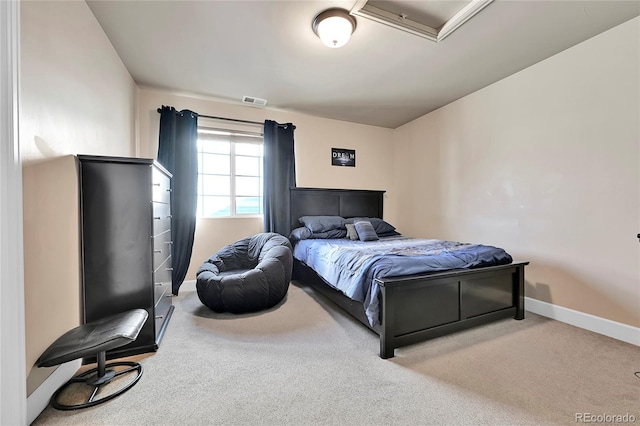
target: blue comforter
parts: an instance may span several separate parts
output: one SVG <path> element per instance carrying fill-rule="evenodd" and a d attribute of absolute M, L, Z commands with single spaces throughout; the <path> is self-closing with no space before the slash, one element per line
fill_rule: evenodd
<path fill-rule="evenodd" d="M 294 257 L 313 269 L 330 284 L 353 300 L 363 303 L 369 322 L 373 327 L 379 323 L 379 288 L 374 279 L 379 278 L 401 276 L 463 268 L 474 268 L 512 263 L 512 257 L 502 249 L 490 246 L 429 239 L 420 239 L 400 236 L 382 238 L 378 241 L 363 242 L 346 239 L 328 239 L 324 240 L 312 239 L 296 241 L 293 252 Z"/>

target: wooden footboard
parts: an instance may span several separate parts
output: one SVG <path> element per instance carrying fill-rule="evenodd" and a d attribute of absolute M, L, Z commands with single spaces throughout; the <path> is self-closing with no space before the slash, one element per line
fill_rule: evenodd
<path fill-rule="evenodd" d="M 415 276 L 386 278 L 377 280 L 381 290 L 381 321 L 379 325 L 371 326 L 368 321 L 362 304 L 349 298 L 329 285 L 311 269 L 294 258 L 294 279 L 312 287 L 380 336 L 380 357 L 386 359 L 394 356 L 394 349 L 501 319 L 511 317 L 520 320 L 524 318 L 524 268 L 529 262 L 522 262 L 476 269 L 449 271 Z"/>
<path fill-rule="evenodd" d="M 380 358 L 389 358 L 394 356 L 394 349 L 511 316 L 520 321 L 524 316 L 524 268 L 529 262 L 520 262 L 505 265 L 466 270 L 457 270 L 418 276 L 377 279 L 381 292 L 381 325 L 379 330 L 380 340 Z"/>

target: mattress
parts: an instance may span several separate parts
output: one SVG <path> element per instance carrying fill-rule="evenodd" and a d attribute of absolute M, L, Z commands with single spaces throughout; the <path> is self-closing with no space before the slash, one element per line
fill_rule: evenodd
<path fill-rule="evenodd" d="M 379 324 L 380 309 L 379 296 L 380 291 L 375 279 L 419 274 L 457 269 L 465 269 L 507 264 L 512 263 L 512 257 L 503 249 L 494 246 L 430 239 L 423 239 L 399 236 L 381 238 L 377 241 L 364 242 L 347 239 L 308 239 L 295 242 L 292 256 L 312 269 L 330 285 L 350 298 L 363 304 L 369 323 L 373 326 Z"/>

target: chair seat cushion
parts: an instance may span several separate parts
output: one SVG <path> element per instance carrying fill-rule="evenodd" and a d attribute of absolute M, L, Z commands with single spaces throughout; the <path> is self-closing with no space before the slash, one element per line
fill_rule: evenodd
<path fill-rule="evenodd" d="M 246 313 L 270 308 L 282 301 L 288 290 L 293 264 L 290 241 L 285 237 L 275 233 L 261 233 L 241 240 L 225 247 L 205 261 L 198 271 L 196 286 L 198 296 L 203 304 L 216 312 Z"/>
<path fill-rule="evenodd" d="M 101 352 L 116 348 L 135 341 L 148 316 L 147 310 L 141 309 L 135 309 L 81 325 L 70 330 L 55 340 L 39 358 L 35 364 L 39 367 L 50 367 L 80 358 L 94 356 Z"/>

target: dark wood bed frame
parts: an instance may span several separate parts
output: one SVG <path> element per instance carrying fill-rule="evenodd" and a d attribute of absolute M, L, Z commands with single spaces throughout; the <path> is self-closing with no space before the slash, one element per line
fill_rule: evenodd
<path fill-rule="evenodd" d="M 373 326 L 369 324 L 362 303 L 350 299 L 330 285 L 310 268 L 294 258 L 293 279 L 309 286 L 332 301 L 380 336 L 380 358 L 394 357 L 394 349 L 508 317 L 520 320 L 524 318 L 524 269 L 528 262 L 515 262 L 505 265 L 471 269 L 460 269 L 434 273 L 377 279 L 381 292 L 380 297 L 381 315 L 380 324 Z M 298 221 L 299 217 L 307 215 L 335 215 L 345 217 L 383 217 L 383 191 L 305 188 L 292 188 L 290 192 L 291 200 L 291 229 L 301 226 Z"/>

